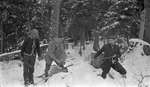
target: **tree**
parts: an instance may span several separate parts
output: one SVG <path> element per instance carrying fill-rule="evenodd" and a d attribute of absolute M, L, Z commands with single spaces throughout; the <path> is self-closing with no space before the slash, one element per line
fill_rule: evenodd
<path fill-rule="evenodd" d="M 145 15 L 144 4 L 144 0 L 137 0 L 137 4 L 139 7 L 139 12 L 141 13 L 140 16 L 141 14 L 140 20 L 141 18 L 140 22 L 140 26 L 139 37 L 141 39 L 143 39 L 145 27 L 144 28 L 145 22 Z"/>
<path fill-rule="evenodd" d="M 0 53 L 3 53 L 3 33 L 2 22 L 0 22 Z"/>
<path fill-rule="evenodd" d="M 139 38 L 142 39 L 143 39 L 144 35 L 145 27 L 144 28 L 145 22 L 145 11 L 144 9 L 141 13 L 141 18 L 140 25 Z"/>
<path fill-rule="evenodd" d="M 121 0 L 119 1 L 111 3 L 113 4 L 108 8 L 107 12 L 104 13 L 103 22 L 99 25 L 103 27 L 99 27 L 99 29 L 102 35 L 113 35 L 111 36 L 118 35 L 129 36 L 130 38 L 134 37 L 138 37 L 138 33 L 139 29 L 138 24 L 139 26 L 139 12 L 137 11 L 137 7 L 135 2 L 128 0 L 130 1 Z"/>
<path fill-rule="evenodd" d="M 144 0 L 144 4 L 145 12 L 145 29 L 144 36 L 144 40 L 150 43 L 150 37 L 149 32 L 150 34 L 150 28 L 149 30 L 150 26 L 150 15 L 149 17 L 150 13 L 150 1 L 148 0 Z"/>
<path fill-rule="evenodd" d="M 52 25 L 51 23 L 52 27 L 52 31 L 53 30 L 56 37 L 60 36 L 59 35 L 58 33 L 60 28 L 59 26 L 60 22 L 60 9 L 62 8 L 60 8 L 63 1 L 64 0 L 53 0 L 53 5 L 54 3 L 53 8 L 53 12 L 51 18 Z"/>
<path fill-rule="evenodd" d="M 1 17 L 6 20 L 4 21 L 3 22 L 3 32 L 5 33 L 4 38 L 5 48 L 18 44 L 21 40 L 25 34 L 27 30 L 26 28 L 30 23 L 31 29 L 36 28 L 40 31 L 40 39 L 49 39 L 49 34 L 53 34 L 57 36 L 59 35 L 63 37 L 65 32 L 67 37 L 68 36 L 72 37 L 73 38 L 75 42 L 79 42 L 83 44 L 83 47 L 85 42 L 85 41 L 89 39 L 90 36 L 91 38 L 91 32 L 96 31 L 98 31 L 100 35 L 104 36 L 113 35 L 118 35 L 116 34 L 124 35 L 132 37 L 138 37 L 139 29 L 138 25 L 140 24 L 139 19 L 140 19 L 138 8 L 135 1 L 127 0 L 1 0 L 0 3 L 0 8 L 2 12 L 0 14 L 5 14 L 5 17 Z"/>
<path fill-rule="evenodd" d="M 45 2 L 44 3 L 39 0 L 1 0 L 0 3 L 0 13 L 1 17 L 3 14 L 2 20 L 5 20 L 3 21 L 2 21 L 4 36 L 4 48 L 7 49 L 11 47 L 14 47 L 12 48 L 16 49 L 16 46 L 21 40 L 25 35 L 27 30 L 27 25 L 29 25 L 30 23 L 31 29 L 36 28 L 40 31 L 40 37 L 41 40 L 45 38 L 45 39 L 49 38 L 47 37 L 49 34 L 50 22 L 51 6 L 50 2 L 43 0 L 41 0 Z"/>

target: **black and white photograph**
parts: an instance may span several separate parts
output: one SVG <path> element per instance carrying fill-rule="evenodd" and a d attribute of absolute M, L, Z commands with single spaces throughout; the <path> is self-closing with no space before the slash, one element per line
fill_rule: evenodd
<path fill-rule="evenodd" d="M 150 87 L 150 0 L 0 0 L 0 87 Z"/>

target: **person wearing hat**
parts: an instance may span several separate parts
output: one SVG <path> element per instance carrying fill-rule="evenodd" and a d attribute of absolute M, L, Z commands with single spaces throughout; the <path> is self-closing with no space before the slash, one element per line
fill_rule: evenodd
<path fill-rule="evenodd" d="M 30 30 L 28 33 L 28 35 L 25 39 L 21 48 L 21 53 L 23 64 L 23 73 L 24 81 L 24 85 L 27 85 L 34 84 L 33 74 L 34 72 L 34 67 L 36 55 L 37 53 L 39 58 L 41 56 L 40 47 L 39 37 L 39 33 L 37 29 L 32 29 L 34 30 Z"/>
<path fill-rule="evenodd" d="M 121 75 L 125 77 L 126 73 L 126 71 L 123 67 L 118 61 L 118 58 L 121 57 L 121 54 L 118 46 L 111 42 L 112 40 L 111 41 L 109 38 L 105 39 L 103 47 L 95 54 L 94 58 L 98 57 L 103 51 L 104 55 L 103 53 L 104 57 L 102 61 L 104 62 L 101 64 L 101 67 L 103 71 L 101 75 L 101 77 L 105 79 L 106 78 L 108 73 L 109 73 L 110 69 L 112 68 L 116 71 L 120 73 Z"/>

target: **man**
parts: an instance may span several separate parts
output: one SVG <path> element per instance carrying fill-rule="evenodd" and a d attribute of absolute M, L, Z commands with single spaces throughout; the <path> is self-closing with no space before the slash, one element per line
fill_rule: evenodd
<path fill-rule="evenodd" d="M 36 29 L 32 29 L 34 30 L 29 31 L 28 35 L 24 41 L 24 42 L 21 49 L 22 60 L 24 65 L 23 66 L 23 71 L 24 83 L 26 86 L 32 84 L 34 84 L 33 75 L 34 71 L 34 67 L 36 55 L 37 52 L 39 58 L 41 56 L 40 47 L 39 38 L 39 34 L 37 30 Z"/>
<path fill-rule="evenodd" d="M 103 51 L 104 53 L 104 57 L 103 62 L 101 66 L 101 67 L 103 71 L 101 76 L 105 79 L 111 68 L 112 68 L 118 72 L 122 75 L 125 76 L 126 75 L 126 71 L 118 61 L 118 58 L 121 57 L 121 54 L 118 46 L 114 44 L 111 44 L 110 40 L 108 39 L 106 39 L 106 40 L 103 47 L 98 51 L 94 57 L 95 58 L 99 56 Z"/>
<path fill-rule="evenodd" d="M 68 72 L 68 71 L 66 67 L 64 67 L 66 56 L 64 47 L 63 40 L 62 38 L 57 38 L 52 36 L 51 39 L 51 41 L 50 41 L 48 46 L 48 50 L 46 54 L 45 61 L 46 61 L 45 76 L 46 78 L 48 76 L 48 72 L 50 69 L 50 67 L 53 61 L 55 61 L 56 64 L 61 67 L 63 71 Z"/>

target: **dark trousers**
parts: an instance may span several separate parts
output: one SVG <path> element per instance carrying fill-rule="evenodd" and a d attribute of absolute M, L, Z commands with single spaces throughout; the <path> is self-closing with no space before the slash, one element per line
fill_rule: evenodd
<path fill-rule="evenodd" d="M 24 59 L 23 60 L 24 64 L 23 69 L 24 83 L 25 84 L 33 84 L 34 82 L 33 75 L 34 71 L 35 57 L 35 56 L 24 55 Z"/>
<path fill-rule="evenodd" d="M 103 71 L 102 73 L 102 77 L 105 79 L 111 68 L 112 68 L 116 71 L 120 73 L 121 75 L 125 75 L 126 73 L 126 71 L 122 65 L 118 62 L 112 63 L 112 60 L 110 59 L 106 60 L 105 60 L 101 67 Z"/>

